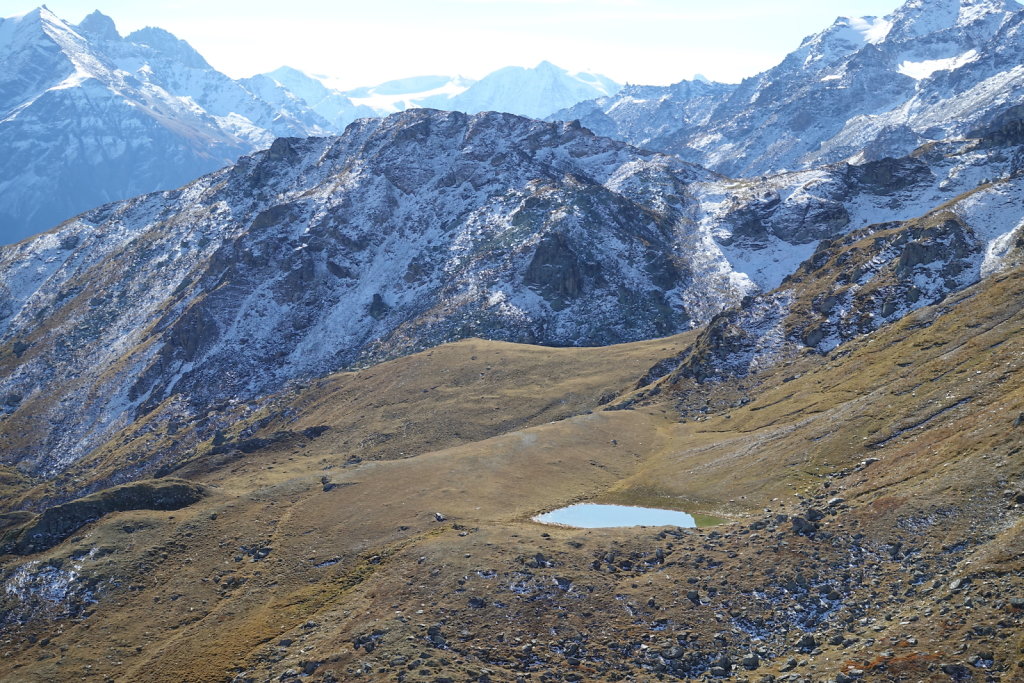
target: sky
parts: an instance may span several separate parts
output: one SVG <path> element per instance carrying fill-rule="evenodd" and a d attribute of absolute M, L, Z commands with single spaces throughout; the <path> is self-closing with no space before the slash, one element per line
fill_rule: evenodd
<path fill-rule="evenodd" d="M 570 0 L 188 0 L 168 0 L 147 4 L 136 0 L 47 0 L 48 9 L 74 24 L 96 8 L 114 19 L 122 35 L 145 26 L 158 26 L 189 42 L 212 66 L 238 79 L 285 65 L 332 78 L 335 87 L 352 88 L 417 75 L 460 75 L 475 79 L 504 66 L 533 66 L 545 59 L 571 71 L 594 71 L 622 83 L 668 85 L 699 73 L 713 80 L 735 82 L 775 65 L 805 37 L 826 28 L 839 16 L 887 15 L 902 4 L 901 0 Z M 41 0 L 4 0 L 0 14 L 8 17 L 32 10 Z"/>

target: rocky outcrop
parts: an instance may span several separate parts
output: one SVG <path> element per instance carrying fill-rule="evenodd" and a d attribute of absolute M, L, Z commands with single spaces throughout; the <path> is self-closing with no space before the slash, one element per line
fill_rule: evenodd
<path fill-rule="evenodd" d="M 890 157 L 857 165 L 848 166 L 847 177 L 849 181 L 870 192 L 881 195 L 891 195 L 906 189 L 933 180 L 933 175 L 927 163 L 920 159 L 910 156 L 898 158 Z"/>
<path fill-rule="evenodd" d="M 583 289 L 583 277 L 578 257 L 569 244 L 567 236 L 563 233 L 554 233 L 543 236 L 524 274 L 524 283 L 542 294 L 555 310 L 565 309 L 568 301 L 578 298 Z"/>
<path fill-rule="evenodd" d="M 141 481 L 104 490 L 80 499 L 52 507 L 37 515 L 25 512 L 15 512 L 0 516 L 0 554 L 28 555 L 52 548 L 86 525 L 114 512 L 133 510 L 178 510 L 199 501 L 207 494 L 203 486 L 182 480 L 163 479 Z"/>
<path fill-rule="evenodd" d="M 687 379 L 700 384 L 740 379 L 793 355 L 810 350 L 827 353 L 848 340 L 873 331 L 919 308 L 936 302 L 978 280 L 984 249 L 969 226 L 951 210 L 941 210 L 912 221 L 871 226 L 832 240 L 823 240 L 811 257 L 775 291 L 746 298 L 739 307 L 720 313 L 702 331 L 690 347 L 674 358 L 663 361 L 646 374 L 643 385 L 666 376 L 670 386 Z M 631 400 L 643 400 L 647 392 Z"/>

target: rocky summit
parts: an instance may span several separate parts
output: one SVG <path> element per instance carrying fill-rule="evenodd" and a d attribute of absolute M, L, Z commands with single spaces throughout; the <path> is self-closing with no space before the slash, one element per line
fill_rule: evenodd
<path fill-rule="evenodd" d="M 666 89 L 629 85 L 621 95 L 575 107 L 570 122 L 422 109 L 355 121 L 338 136 L 285 136 L 181 187 L 101 205 L 0 252 L 0 679 L 23 681 L 472 681 L 999 682 L 1024 681 L 1024 370 L 1024 103 L 1017 92 L 1016 33 L 1024 11 L 1011 0 L 910 1 L 887 18 L 845 18 L 807 40 L 778 67 L 738 85 L 686 81 Z M 580 529 L 539 523 L 537 516 L 580 501 L 690 512 L 697 526 Z M 141 45 L 202 68 L 170 35 L 148 30 L 125 46 L 110 21 L 93 14 L 72 32 L 135 51 Z"/>

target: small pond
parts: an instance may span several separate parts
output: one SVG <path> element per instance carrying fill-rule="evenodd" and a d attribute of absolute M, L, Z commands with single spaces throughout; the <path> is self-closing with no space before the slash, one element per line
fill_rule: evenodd
<path fill-rule="evenodd" d="M 709 526 L 723 521 L 708 517 L 694 516 L 684 512 L 664 509 L 617 505 L 582 503 L 562 508 L 534 517 L 534 521 L 547 524 L 554 524 L 580 528 L 599 528 L 645 526 L 672 526 L 689 528 Z"/>

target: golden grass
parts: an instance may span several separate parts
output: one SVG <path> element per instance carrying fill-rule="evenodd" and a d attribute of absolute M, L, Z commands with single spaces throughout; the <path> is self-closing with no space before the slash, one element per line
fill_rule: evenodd
<path fill-rule="evenodd" d="M 905 537 L 906 521 L 947 515 L 914 541 L 934 549 L 970 534 L 983 540 L 969 556 L 975 568 L 1002 573 L 1021 570 L 1021 524 L 1005 524 L 1003 489 L 1020 483 L 1024 468 L 1017 416 L 1024 411 L 1021 340 L 1024 274 L 1018 269 L 823 356 L 801 356 L 748 382 L 749 403 L 681 423 L 674 407 L 699 388 L 701 401 L 736 392 L 735 385 L 680 385 L 637 410 L 592 412 L 603 397 L 629 389 L 657 360 L 682 351 L 694 335 L 603 349 L 550 349 L 469 340 L 312 384 L 274 404 L 295 409 L 295 420 L 278 417 L 260 433 L 327 425 L 332 428 L 317 439 L 285 441 L 209 468 L 198 458 L 178 472 L 209 485 L 211 497 L 179 513 L 132 512 L 110 515 L 49 554 L 55 557 L 103 545 L 117 550 L 89 570 L 118 580 L 87 621 L 64 623 L 47 649 L 17 641 L 0 662 L 0 675 L 22 681 L 66 680 L 90 665 L 89 676 L 129 680 L 221 681 L 236 667 L 272 677 L 301 656 L 276 644 L 284 637 L 315 647 L 305 656 L 341 673 L 369 658 L 352 649 L 351 639 L 382 627 L 384 652 L 415 655 L 429 623 L 466 620 L 466 588 L 486 590 L 476 571 L 521 571 L 523 559 L 541 551 L 563 563 L 555 570 L 577 582 L 598 581 L 588 570 L 595 553 L 607 547 L 650 548 L 651 537 L 632 530 L 583 531 L 536 525 L 532 515 L 582 500 L 658 505 L 742 521 L 766 509 L 793 512 L 799 496 L 844 496 L 851 508 L 839 524 L 856 525 L 875 543 Z M 794 571 L 809 558 L 795 539 L 790 550 L 736 535 L 720 558 L 742 578 L 771 555 L 780 571 Z M 591 629 L 580 611 L 561 616 L 538 608 L 472 634 L 494 648 L 497 629 L 525 638 L 567 625 Z M 663 601 L 686 571 L 682 566 L 640 580 L 627 577 L 605 587 L 637 601 L 654 592 Z M 710 613 L 693 612 L 684 599 L 669 613 L 699 629 L 720 629 Z M 606 615 L 610 639 L 637 626 L 617 607 Z M 928 619 L 900 627 L 939 650 Z M 464 646 L 445 669 L 463 676 L 474 666 Z M 696 552 L 707 532 L 695 531 L 678 541 L 677 553 Z M 254 563 L 240 547 L 272 546 L 269 557 Z M 741 526 L 732 522 L 720 528 L 728 537 Z M 323 491 L 323 475 L 337 488 Z"/>

